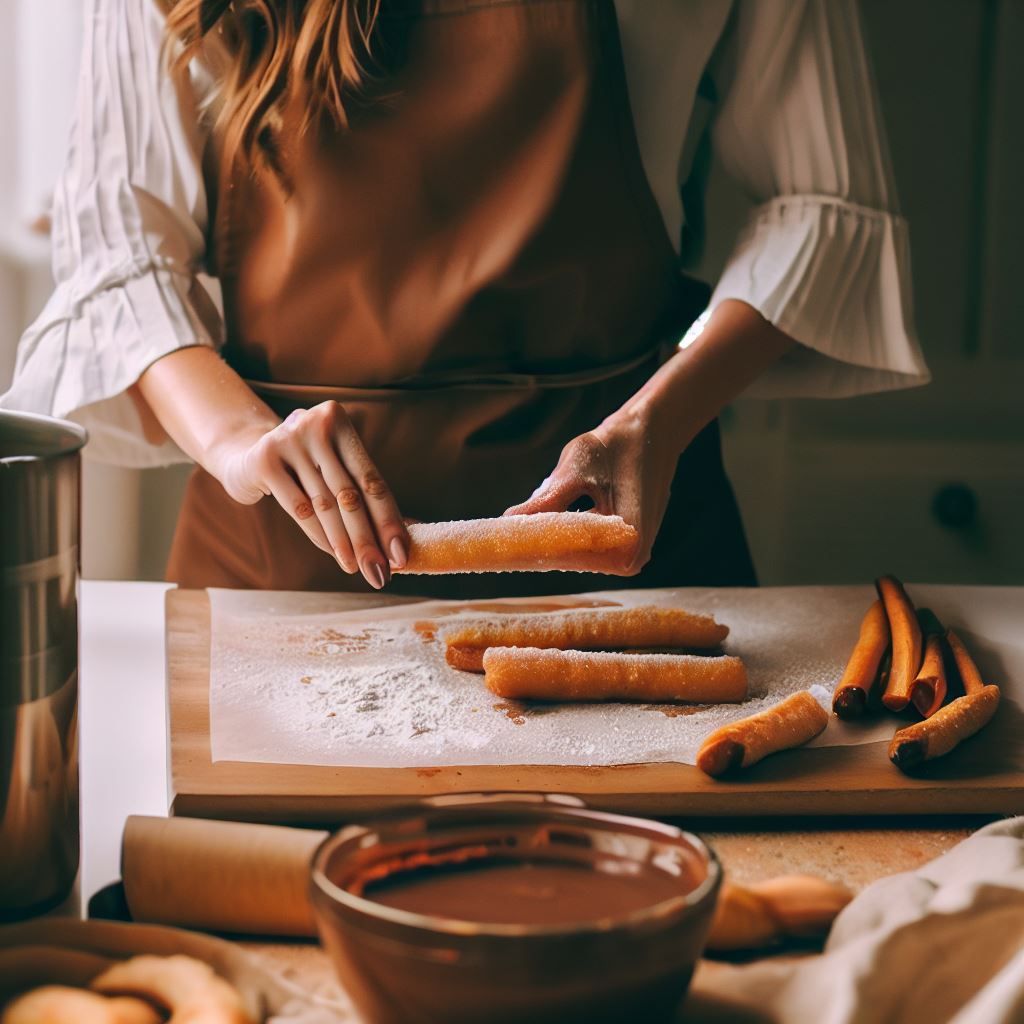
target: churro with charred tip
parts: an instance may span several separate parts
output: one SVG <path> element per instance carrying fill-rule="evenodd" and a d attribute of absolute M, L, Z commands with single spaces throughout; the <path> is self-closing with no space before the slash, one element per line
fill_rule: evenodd
<path fill-rule="evenodd" d="M 799 691 L 767 710 L 718 728 L 706 738 L 697 754 L 697 766 L 708 775 L 718 777 L 738 768 L 751 766 L 770 754 L 807 743 L 825 729 L 830 716 L 809 691 Z"/>
<path fill-rule="evenodd" d="M 892 648 L 892 659 L 889 678 L 881 701 L 891 711 L 902 711 L 910 701 L 913 685 L 921 665 L 922 657 L 922 636 L 915 609 L 899 580 L 892 576 L 883 576 L 876 581 L 876 588 L 884 605 L 889 624 Z"/>
<path fill-rule="evenodd" d="M 988 723 L 996 712 L 1000 699 L 999 686 L 983 684 L 982 689 L 970 692 L 942 707 L 929 718 L 897 731 L 889 747 L 889 759 L 900 768 L 905 770 L 947 754 L 963 741 L 976 733 Z"/>
<path fill-rule="evenodd" d="M 838 717 L 848 720 L 861 716 L 867 708 L 872 689 L 878 680 L 880 665 L 890 641 L 888 620 L 881 600 L 876 600 L 869 608 L 862 621 L 857 642 L 833 696 L 833 711 Z"/>
<path fill-rule="evenodd" d="M 944 661 L 943 638 L 943 627 L 931 609 L 919 609 L 918 614 L 919 623 L 922 629 L 924 646 L 924 653 L 921 667 L 914 681 L 911 694 L 911 702 L 924 718 L 931 717 L 943 704 L 946 698 L 948 688 Z"/>
<path fill-rule="evenodd" d="M 475 621 L 445 634 L 447 661 L 454 667 L 470 671 L 483 671 L 483 654 L 488 647 L 523 647 L 586 650 L 607 650 L 650 647 L 707 649 L 717 647 L 728 635 L 728 627 L 719 624 L 710 616 L 694 614 L 678 609 L 645 606 L 633 608 L 548 612 L 506 616 L 490 621 Z"/>
<path fill-rule="evenodd" d="M 961 681 L 965 694 L 972 694 L 980 691 L 986 686 L 974 661 L 957 634 L 950 628 L 946 633 L 946 640 L 952 653 Z"/>
<path fill-rule="evenodd" d="M 746 666 L 736 657 L 705 657 L 693 655 L 634 654 L 509 647 L 490 647 L 484 654 L 485 683 L 491 691 L 502 698 L 548 701 L 595 701 L 733 703 L 743 701 L 747 694 Z"/>
<path fill-rule="evenodd" d="M 407 563 L 400 571 L 409 574 L 437 574 L 528 571 L 583 571 L 606 572 L 617 563 L 627 564 L 637 542 L 637 531 L 618 516 L 606 516 L 591 512 L 563 512 L 505 516 L 501 518 L 434 523 L 418 523 L 409 525 L 410 547 Z"/>

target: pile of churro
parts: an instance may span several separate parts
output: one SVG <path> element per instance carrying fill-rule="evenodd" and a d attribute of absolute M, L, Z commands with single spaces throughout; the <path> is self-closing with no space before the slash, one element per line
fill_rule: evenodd
<path fill-rule="evenodd" d="M 905 771 L 944 755 L 984 727 L 993 718 L 1000 700 L 1000 687 L 985 684 L 976 665 L 959 636 L 951 629 L 945 629 L 930 609 L 916 609 L 900 581 L 889 574 L 876 580 L 878 597 L 864 616 L 856 645 L 834 693 L 833 710 L 838 717 L 848 720 L 882 709 L 894 712 L 917 711 L 921 720 L 897 730 L 889 747 L 889 760 Z"/>
<path fill-rule="evenodd" d="M 889 759 L 904 772 L 948 753 L 991 721 L 1001 699 L 998 685 L 986 685 L 964 644 L 952 629 L 945 629 L 930 609 L 916 609 L 899 580 L 888 574 L 876 580 L 877 597 L 863 618 L 857 642 L 832 697 L 835 716 L 848 721 L 882 710 L 900 713 L 916 711 L 922 719 L 897 730 L 889 747 Z M 753 764 L 771 752 L 801 745 L 823 732 L 830 718 L 810 693 L 800 692 L 761 713 L 717 729 L 704 742 L 697 756 L 698 767 L 716 777 Z M 955 683 L 947 671 L 948 661 L 953 663 L 961 695 L 953 697 Z"/>
<path fill-rule="evenodd" d="M 506 615 L 453 628 L 444 634 L 448 664 L 467 672 L 483 672 L 488 689 L 504 699 L 583 702 L 606 701 L 715 704 L 744 702 L 748 697 L 747 672 L 742 659 L 718 651 L 730 630 L 712 617 L 679 609 L 646 606 L 637 607 Z M 793 695 L 768 710 L 733 723 L 711 734 L 701 749 L 697 765 L 710 775 L 720 775 L 753 764 L 772 753 L 807 743 L 826 727 L 829 715 L 808 691 Z"/>
<path fill-rule="evenodd" d="M 729 629 L 709 617 L 675 609 L 643 608 L 511 616 L 455 631 L 447 636 L 447 662 L 457 669 L 484 673 L 487 686 L 503 699 L 550 701 L 596 701 L 738 703 L 747 699 L 747 671 L 739 657 L 706 654 L 724 641 Z M 539 571 L 611 571 L 628 563 L 638 541 L 635 529 L 618 517 L 585 512 L 562 512 L 477 520 L 409 525 L 410 552 L 402 572 L 420 574 Z M 752 764 L 771 753 L 810 741 L 827 725 L 827 715 L 810 693 L 804 692 L 757 716 L 736 723 L 710 736 L 698 764 L 712 775 Z"/>
<path fill-rule="evenodd" d="M 664 703 L 740 703 L 748 697 L 746 668 L 738 656 L 708 655 L 724 641 L 730 630 L 710 617 L 676 609 L 640 608 L 508 616 L 483 623 L 475 623 L 448 634 L 446 656 L 453 668 L 484 673 L 486 685 L 502 699 L 584 702 L 613 701 Z M 403 573 L 422 574 L 542 571 L 616 571 L 629 563 L 637 544 L 637 531 L 619 517 L 585 512 L 562 512 L 440 523 L 421 523 L 409 525 L 410 551 Z M 698 764 L 712 775 L 754 763 L 768 754 L 807 742 L 824 729 L 828 716 L 810 693 L 802 693 L 763 713 L 713 733 Z"/>
<path fill-rule="evenodd" d="M 463 671 L 483 673 L 487 687 L 502 699 L 555 702 L 627 701 L 656 703 L 737 704 L 747 700 L 747 671 L 741 658 L 720 651 L 730 629 L 710 616 L 673 608 L 646 606 L 507 615 L 455 626 L 444 634 L 447 663 Z M 916 609 L 896 577 L 883 576 L 876 583 L 878 595 L 864 617 L 857 642 L 833 695 L 834 715 L 845 720 L 885 711 L 920 714 L 921 720 L 896 730 L 889 752 L 892 762 L 904 771 L 941 756 L 988 724 L 1001 700 L 998 686 L 986 685 L 960 638 L 928 609 Z M 720 727 L 705 738 L 697 755 L 697 767 L 712 777 L 728 776 L 753 765 L 773 753 L 802 746 L 824 732 L 831 718 L 827 710 L 810 691 L 798 691 L 765 710 Z"/>
<path fill-rule="evenodd" d="M 705 653 L 721 644 L 729 630 L 711 617 L 676 609 L 638 607 L 507 615 L 458 627 L 444 634 L 447 661 L 458 669 L 484 673 L 486 686 L 501 698 L 544 701 L 602 701 L 728 703 L 743 701 L 747 694 L 747 673 L 740 658 Z"/>
<path fill-rule="evenodd" d="M 711 617 L 676 609 L 638 608 L 514 615 L 458 628 L 446 635 L 448 663 L 460 670 L 484 673 L 486 685 L 501 698 L 544 701 L 596 701 L 738 703 L 747 699 L 747 672 L 740 658 L 714 652 L 730 631 Z M 878 710 L 917 710 L 922 720 L 896 731 L 888 755 L 904 771 L 946 753 L 991 721 L 1000 700 L 999 687 L 985 684 L 961 640 L 927 609 L 916 610 L 897 578 L 883 575 L 876 583 L 878 598 L 864 616 L 858 640 L 833 697 L 833 712 L 847 721 Z M 627 563 L 637 541 L 636 531 L 617 516 L 565 512 L 411 526 L 407 573 L 542 571 L 609 571 L 609 566 Z M 715 778 L 754 764 L 769 754 L 810 742 L 828 726 L 829 714 L 809 691 L 798 692 L 760 713 L 723 726 L 707 737 L 698 753 L 697 766 Z M 951 699 L 946 657 L 954 662 L 963 694 Z"/>

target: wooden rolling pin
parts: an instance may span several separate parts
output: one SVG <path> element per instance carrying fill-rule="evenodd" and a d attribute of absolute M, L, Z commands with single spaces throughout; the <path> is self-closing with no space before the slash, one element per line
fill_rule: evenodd
<path fill-rule="evenodd" d="M 328 833 L 297 828 L 223 822 L 201 819 L 132 816 L 127 819 L 122 845 L 122 873 L 131 919 L 227 933 L 273 936 L 316 937 L 316 929 L 308 895 L 309 867 L 313 853 Z M 714 950 L 756 949 L 789 936 L 825 935 L 836 915 L 852 896 L 845 890 L 815 877 L 773 879 L 748 888 L 728 884 L 723 886 L 707 948 Z"/>
<path fill-rule="evenodd" d="M 133 920 L 238 934 L 314 937 L 316 930 L 308 895 L 310 861 L 315 850 L 328 833 L 298 828 L 224 822 L 200 819 L 130 816 L 126 822 L 122 847 L 122 874 L 128 907 Z"/>

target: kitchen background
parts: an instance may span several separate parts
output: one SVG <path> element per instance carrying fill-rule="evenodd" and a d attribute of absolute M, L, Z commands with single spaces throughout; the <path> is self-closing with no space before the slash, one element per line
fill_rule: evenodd
<path fill-rule="evenodd" d="M 1024 0 L 861 0 L 905 216 L 910 220 L 918 330 L 935 380 L 924 389 L 845 401 L 738 402 L 724 418 L 727 457 L 763 583 L 863 582 L 886 570 L 915 581 L 1024 584 L 1024 267 L 1020 255 L 1024 232 Z M 42 217 L 64 149 L 75 88 L 82 14 L 81 0 L 0 0 L 0 187 L 0 391 L 7 389 L 19 335 L 45 302 L 50 289 L 49 252 Z M 160 578 L 187 467 L 137 472 L 86 462 L 82 568 L 92 578 Z M 739 226 L 745 200 L 718 177 L 709 194 L 709 219 Z M 703 272 L 711 280 L 726 254 L 727 231 L 721 248 L 707 252 Z"/>

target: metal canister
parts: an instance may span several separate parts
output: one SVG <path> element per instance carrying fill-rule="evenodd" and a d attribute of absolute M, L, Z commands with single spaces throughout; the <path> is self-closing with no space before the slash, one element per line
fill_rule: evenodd
<path fill-rule="evenodd" d="M 0 411 L 0 917 L 10 919 L 38 913 L 63 901 L 73 887 L 79 864 L 79 815 L 77 690 L 78 642 L 77 585 L 79 573 L 80 451 L 86 440 L 85 430 L 72 423 L 23 413 Z"/>

